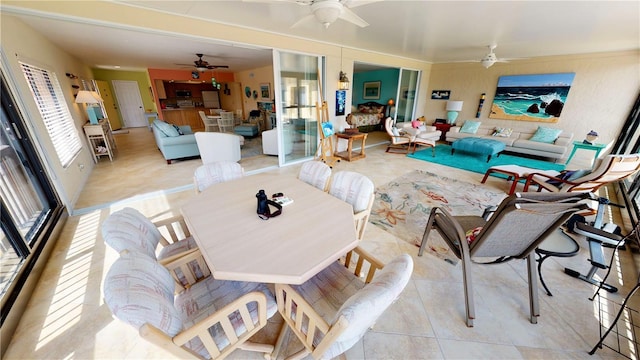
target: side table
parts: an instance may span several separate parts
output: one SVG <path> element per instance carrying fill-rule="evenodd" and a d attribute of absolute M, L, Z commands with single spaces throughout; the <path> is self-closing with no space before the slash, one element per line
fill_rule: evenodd
<path fill-rule="evenodd" d="M 342 152 L 337 152 L 338 141 L 336 141 L 336 149 L 334 152 L 334 156 L 349 161 L 354 161 L 366 157 L 365 152 L 365 145 L 367 134 L 363 133 L 356 132 L 354 133 L 337 133 L 335 134 L 338 139 L 346 139 L 348 142 L 347 150 Z M 353 140 L 361 140 L 361 148 L 359 153 L 353 153 Z"/>
<path fill-rule="evenodd" d="M 108 119 L 105 118 L 100 120 L 98 124 L 92 124 L 88 123 L 83 126 L 84 131 L 86 135 L 95 163 L 97 163 L 100 156 L 104 155 L 109 156 L 110 160 L 113 161 L 113 152 L 116 147 L 115 141 L 114 141 Z"/>
<path fill-rule="evenodd" d="M 606 146 L 606 144 L 596 144 L 598 143 L 590 144 L 584 143 L 581 141 L 573 141 L 573 148 L 565 164 L 565 165 L 569 163 L 574 156 L 577 150 L 580 149 L 595 151 L 594 159 L 592 163 L 592 167 L 595 163 L 595 161 L 598 157 L 600 153 Z"/>
<path fill-rule="evenodd" d="M 441 131 L 441 134 L 440 141 L 446 141 L 446 134 L 450 129 L 453 125 L 452 124 L 442 123 L 434 123 L 433 126 L 435 126 L 437 130 Z"/>

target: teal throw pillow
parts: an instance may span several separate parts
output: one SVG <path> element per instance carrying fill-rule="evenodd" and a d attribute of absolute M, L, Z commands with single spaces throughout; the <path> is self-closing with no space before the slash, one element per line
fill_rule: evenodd
<path fill-rule="evenodd" d="M 157 128 L 166 136 L 171 137 L 176 137 L 180 135 L 178 131 L 174 128 L 172 124 L 167 123 L 161 120 L 155 120 L 154 123 Z"/>
<path fill-rule="evenodd" d="M 467 120 L 463 125 L 460 130 L 459 132 L 462 133 L 466 133 L 475 134 L 482 122 Z"/>
<path fill-rule="evenodd" d="M 558 137 L 562 132 L 562 130 L 547 127 L 539 126 L 536 132 L 529 140 L 539 142 L 546 143 L 554 143 Z"/>

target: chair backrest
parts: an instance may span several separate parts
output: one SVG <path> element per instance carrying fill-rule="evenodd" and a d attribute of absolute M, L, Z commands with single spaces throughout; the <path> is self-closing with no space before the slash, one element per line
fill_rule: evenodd
<path fill-rule="evenodd" d="M 220 133 L 212 132 L 196 132 L 195 135 L 196 141 L 203 164 L 211 163 L 221 161 L 226 161 L 237 162 L 241 159 L 240 136 L 233 134 Z"/>
<path fill-rule="evenodd" d="M 312 354 L 313 358 L 334 358 L 348 350 L 363 337 L 366 332 L 398 297 L 407 285 L 413 271 L 413 259 L 407 254 L 402 254 L 387 264 L 374 276 L 373 281 L 353 295 L 341 306 L 329 331 L 315 349 Z"/>
<path fill-rule="evenodd" d="M 137 210 L 132 208 L 125 208 L 112 214 L 102 223 L 101 230 L 104 242 L 119 253 L 121 253 L 126 250 L 133 252 L 139 252 L 155 259 L 157 246 L 161 239 L 162 235 L 153 223 Z"/>
<path fill-rule="evenodd" d="M 387 117 L 385 120 L 385 130 L 389 136 L 394 136 L 392 130 L 394 123 L 393 125 L 393 120 L 391 117 Z"/>
<path fill-rule="evenodd" d="M 220 113 L 220 117 L 217 121 L 219 127 L 221 132 L 233 132 L 234 124 L 234 117 L 232 112 L 224 111 Z"/>
<path fill-rule="evenodd" d="M 562 192 L 586 191 L 594 191 L 606 184 L 621 180 L 631 175 L 640 170 L 640 154 L 629 154 L 625 155 L 609 155 L 603 159 L 595 170 L 584 176 L 570 181 L 579 185 L 571 185 L 565 184 L 561 189 Z"/>
<path fill-rule="evenodd" d="M 503 200 L 508 203 L 498 209 L 482 228 L 474 240 L 469 246 L 471 256 L 478 257 L 499 257 L 504 256 L 521 259 L 529 255 L 547 236 L 561 225 L 575 212 L 585 210 L 589 208 L 587 204 L 578 202 L 581 198 L 570 195 L 555 201 L 539 201 L 535 198 L 529 198 L 523 197 L 515 201 L 510 198 Z"/>
<path fill-rule="evenodd" d="M 212 185 L 217 183 L 234 180 L 240 178 L 244 175 L 244 171 L 241 165 L 236 162 L 223 161 L 200 165 L 195 171 L 194 176 L 194 183 L 197 194 Z"/>
<path fill-rule="evenodd" d="M 355 214 L 368 208 L 375 189 L 372 181 L 366 176 L 356 172 L 346 171 L 340 171 L 335 173 L 331 181 L 329 193 L 334 196 L 352 205 Z"/>
<path fill-rule="evenodd" d="M 320 161 L 308 161 L 303 163 L 301 167 L 298 175 L 298 179 L 303 181 L 321 190 L 326 191 L 329 180 L 330 179 L 332 170 L 327 164 Z"/>

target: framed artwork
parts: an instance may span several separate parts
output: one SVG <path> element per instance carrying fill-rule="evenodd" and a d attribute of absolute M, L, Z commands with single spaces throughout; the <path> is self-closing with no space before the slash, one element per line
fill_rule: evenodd
<path fill-rule="evenodd" d="M 345 115 L 346 103 L 346 91 L 344 90 L 339 90 L 337 91 L 336 92 L 336 110 L 335 115 L 338 116 Z"/>
<path fill-rule="evenodd" d="M 364 82 L 363 91 L 363 99 L 379 99 L 380 97 L 380 90 L 381 82 L 379 81 L 374 81 L 372 82 Z"/>
<path fill-rule="evenodd" d="M 271 100 L 270 91 L 270 84 L 268 83 L 261 83 L 260 86 L 260 96 L 262 100 Z"/>
<path fill-rule="evenodd" d="M 436 100 L 449 100 L 450 96 L 450 90 L 433 90 L 432 92 L 431 99 Z"/>
<path fill-rule="evenodd" d="M 557 73 L 555 74 L 517 75 L 501 76 L 498 81 L 496 92 L 488 118 L 512 120 L 544 122 L 554 123 L 558 121 L 568 95 L 575 73 Z"/>

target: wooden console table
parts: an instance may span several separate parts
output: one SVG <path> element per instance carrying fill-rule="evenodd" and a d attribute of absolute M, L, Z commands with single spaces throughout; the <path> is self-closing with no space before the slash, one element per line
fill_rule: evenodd
<path fill-rule="evenodd" d="M 347 150 L 342 152 L 338 152 L 338 141 L 336 141 L 336 149 L 334 152 L 334 156 L 349 161 L 354 161 L 366 157 L 365 152 L 365 145 L 367 134 L 363 133 L 356 132 L 354 133 L 337 133 L 335 134 L 338 139 L 346 139 L 348 143 Z M 361 148 L 359 153 L 353 153 L 353 140 L 361 140 Z"/>
<path fill-rule="evenodd" d="M 112 162 L 114 154 L 113 153 L 116 147 L 108 118 L 100 119 L 98 124 L 94 124 L 86 123 L 83 127 L 89 145 L 94 158 L 94 162 L 97 163 L 99 158 L 104 155 L 109 157 Z"/>

